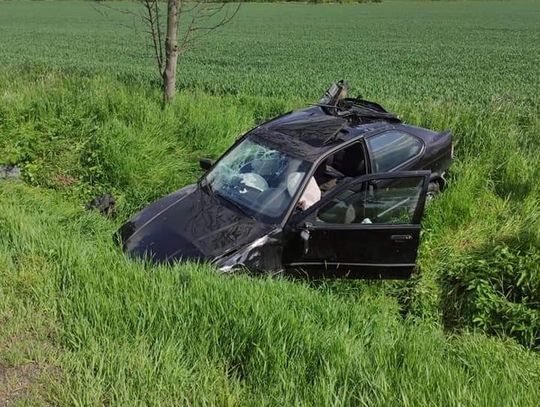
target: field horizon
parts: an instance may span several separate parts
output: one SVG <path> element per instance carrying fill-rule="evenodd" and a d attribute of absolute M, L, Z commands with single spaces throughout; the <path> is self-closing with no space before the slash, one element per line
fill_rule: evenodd
<path fill-rule="evenodd" d="M 140 28 L 124 13 L 98 12 L 85 1 L 45 1 L 0 1 L 0 63 L 0 165 L 15 165 L 23 171 L 21 181 L 0 180 L 0 405 L 364 405 L 368 406 L 467 405 L 537 406 L 540 399 L 540 211 L 540 149 L 538 2 L 404 2 L 353 5 L 245 4 L 234 21 L 184 55 L 178 68 L 178 96 L 163 109 L 156 70 Z M 418 262 L 421 271 L 407 281 L 294 280 L 244 275 L 222 276 L 206 264 L 178 264 L 168 267 L 128 260 L 110 238 L 124 220 L 153 200 L 198 180 L 200 156 L 218 157 L 240 135 L 265 120 L 316 101 L 328 86 L 340 78 L 350 81 L 353 96 L 359 93 L 395 112 L 407 123 L 454 133 L 456 158 L 450 171 L 448 189 L 427 207 Z M 107 191 L 118 200 L 118 216 L 112 219 L 84 209 L 89 199 Z"/>

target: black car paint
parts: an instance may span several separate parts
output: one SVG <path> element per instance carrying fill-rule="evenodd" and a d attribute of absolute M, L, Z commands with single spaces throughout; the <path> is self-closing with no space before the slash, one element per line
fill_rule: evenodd
<path fill-rule="evenodd" d="M 407 279 L 414 268 L 420 236 L 420 226 L 430 175 L 430 171 L 408 171 L 361 176 L 332 191 L 324 201 L 320 201 L 305 212 L 298 212 L 291 218 L 290 227 L 285 228 L 286 241 L 284 245 L 283 264 L 290 272 L 323 277 L 380 278 Z M 381 185 L 390 178 L 409 177 L 421 175 L 424 179 L 422 190 L 423 198 L 418 205 L 411 224 L 399 224 L 395 225 L 385 224 L 345 224 L 335 225 L 331 224 L 317 225 L 314 219 L 316 212 L 341 191 L 353 184 L 358 184 L 376 178 Z M 309 231 L 309 241 L 307 247 L 300 237 L 303 231 Z"/>
<path fill-rule="evenodd" d="M 369 152 L 365 139 L 389 130 L 404 131 L 422 140 L 424 147 L 420 154 L 391 171 L 430 170 L 430 179 L 441 179 L 451 160 L 450 154 L 451 134 L 436 132 L 404 124 L 388 123 L 383 121 L 357 125 L 328 118 L 329 114 L 321 107 L 313 106 L 302 110 L 283 115 L 256 128 L 239 139 L 227 152 L 234 148 L 241 141 L 257 132 L 268 135 L 271 130 L 274 134 L 276 144 L 287 151 L 293 150 L 314 163 L 311 171 L 305 178 L 302 186 L 293 198 L 293 203 L 279 224 L 268 224 L 252 219 L 206 190 L 202 182 L 185 187 L 155 202 L 134 216 L 119 231 L 123 250 L 133 257 L 147 257 L 156 262 L 172 262 L 185 259 L 209 261 L 225 272 L 242 266 L 267 272 L 306 271 L 311 275 L 319 274 L 369 278 L 407 278 L 414 265 L 420 232 L 420 225 L 364 226 L 355 229 L 342 225 L 318 230 L 312 227 L 312 254 L 315 248 L 319 251 L 318 258 L 304 258 L 298 254 L 302 243 L 298 234 L 305 228 L 305 221 L 294 212 L 294 204 L 300 197 L 316 167 L 331 154 L 356 142 L 363 143 L 365 152 Z M 320 138 L 330 141 L 306 147 L 296 142 L 297 133 L 285 134 L 289 124 L 298 131 L 298 125 L 314 118 L 327 125 Z M 343 254 L 326 252 L 330 242 L 340 243 L 342 247 L 371 253 L 364 264 L 354 263 Z M 389 253 L 389 239 L 396 236 L 410 236 L 407 241 L 398 242 L 390 264 L 383 263 L 382 258 Z M 307 132 L 313 137 L 317 137 L 316 126 Z M 367 159 L 368 175 L 372 167 Z"/>
<path fill-rule="evenodd" d="M 206 192 L 197 185 L 190 185 L 173 194 L 159 200 L 150 207 L 146 208 L 121 227 L 120 232 L 124 250 L 137 257 L 149 256 L 152 260 L 160 262 L 185 259 L 204 260 L 211 260 L 224 255 L 250 243 L 271 231 L 272 227 L 249 218 L 226 206 L 226 203 Z"/>

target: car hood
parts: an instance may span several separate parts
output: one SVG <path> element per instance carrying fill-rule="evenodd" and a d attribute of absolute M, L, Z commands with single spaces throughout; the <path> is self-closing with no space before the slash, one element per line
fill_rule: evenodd
<path fill-rule="evenodd" d="M 137 214 L 120 228 L 119 233 L 124 251 L 134 257 L 150 257 L 153 261 L 164 262 L 185 259 L 193 259 L 212 260 L 232 252 L 269 232 L 272 227 L 247 217 L 223 205 L 221 201 L 203 191 L 196 185 L 190 185 L 155 202 Z"/>

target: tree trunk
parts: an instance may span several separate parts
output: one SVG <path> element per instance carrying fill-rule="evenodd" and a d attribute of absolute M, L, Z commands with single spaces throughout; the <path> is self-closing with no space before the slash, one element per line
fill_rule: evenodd
<path fill-rule="evenodd" d="M 170 102 L 175 95 L 176 85 L 176 71 L 178 55 L 178 42 L 177 38 L 178 34 L 178 0 L 168 0 L 167 23 L 167 30 L 165 44 L 165 55 L 166 53 L 165 65 L 163 73 L 164 102 Z"/>

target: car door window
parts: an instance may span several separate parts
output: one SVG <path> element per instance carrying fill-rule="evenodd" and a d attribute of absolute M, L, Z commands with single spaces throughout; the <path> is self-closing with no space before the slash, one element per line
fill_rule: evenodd
<path fill-rule="evenodd" d="M 369 181 L 354 183 L 334 197 L 328 204 L 321 207 L 316 214 L 316 222 L 326 224 L 410 224 L 419 223 L 419 216 L 417 216 L 417 210 L 425 180 L 422 176 L 387 178 L 376 183 Z"/>
<path fill-rule="evenodd" d="M 420 153 L 423 145 L 421 141 L 416 137 L 406 133 L 392 130 L 372 137 L 367 140 L 368 145 L 372 156 L 374 172 L 382 172 L 389 171 L 394 168 L 412 158 Z"/>

